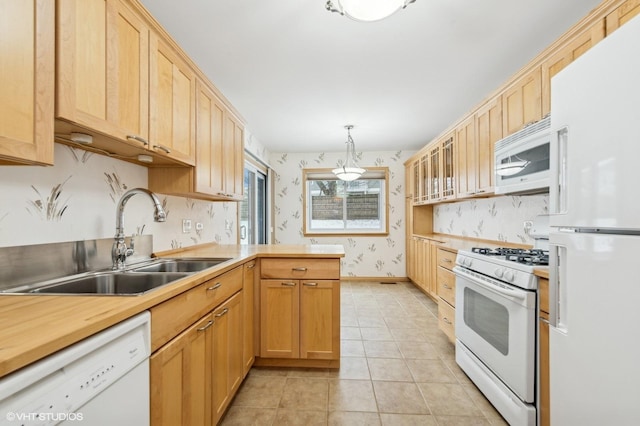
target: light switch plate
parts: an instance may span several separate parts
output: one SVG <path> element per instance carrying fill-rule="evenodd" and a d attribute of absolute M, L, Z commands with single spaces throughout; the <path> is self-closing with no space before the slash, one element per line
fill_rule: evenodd
<path fill-rule="evenodd" d="M 182 224 L 182 232 L 185 233 L 190 233 L 192 228 L 192 223 L 190 219 L 183 219 Z"/>

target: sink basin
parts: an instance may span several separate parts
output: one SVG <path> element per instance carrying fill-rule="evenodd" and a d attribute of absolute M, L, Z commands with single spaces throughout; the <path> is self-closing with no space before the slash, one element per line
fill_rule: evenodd
<path fill-rule="evenodd" d="M 194 273 L 215 266 L 231 259 L 229 258 L 182 258 L 180 259 L 161 259 L 155 260 L 152 264 L 148 264 L 138 267 L 134 267 L 128 270 L 136 273 L 143 272 L 177 272 Z"/>
<path fill-rule="evenodd" d="M 65 281 L 50 285 L 30 290 L 29 293 L 36 294 L 67 294 L 90 295 L 138 295 L 180 279 L 189 275 L 188 273 L 167 272 L 163 273 L 104 272 Z"/>

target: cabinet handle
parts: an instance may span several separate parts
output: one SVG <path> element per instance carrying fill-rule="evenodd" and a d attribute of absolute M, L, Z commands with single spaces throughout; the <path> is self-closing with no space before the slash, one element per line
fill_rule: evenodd
<path fill-rule="evenodd" d="M 445 258 L 444 257 L 443 262 L 448 263 L 452 263 L 452 260 L 447 258 Z"/>
<path fill-rule="evenodd" d="M 292 268 L 292 271 L 301 272 L 306 272 L 307 270 L 307 268 L 305 267 L 296 267 Z"/>
<path fill-rule="evenodd" d="M 447 323 L 449 325 L 453 324 L 452 323 L 447 317 L 443 317 L 443 322 Z"/>
<path fill-rule="evenodd" d="M 215 286 L 209 287 L 208 286 L 207 291 L 214 290 L 215 290 L 221 287 L 222 284 L 219 282 L 214 285 Z"/>
<path fill-rule="evenodd" d="M 550 325 L 550 324 L 549 320 L 545 319 L 546 318 L 539 317 L 539 320 L 542 322 L 548 324 L 546 325 Z"/>
<path fill-rule="evenodd" d="M 149 144 L 149 142 L 145 139 L 139 136 L 135 135 L 128 135 L 125 137 L 129 140 L 134 140 L 134 141 L 142 143 L 144 146 L 148 146 Z"/>
<path fill-rule="evenodd" d="M 230 310 L 227 308 L 225 308 L 218 314 L 213 315 L 218 318 L 223 316 Z"/>
<path fill-rule="evenodd" d="M 202 327 L 198 328 L 197 331 L 203 331 L 210 327 L 214 322 L 211 320 L 209 320 L 207 324 Z"/>
<path fill-rule="evenodd" d="M 442 285 L 445 289 L 450 290 L 453 288 L 451 287 L 446 284 L 442 284 Z"/>
<path fill-rule="evenodd" d="M 314 287 L 318 285 L 316 282 L 307 282 L 303 283 L 303 285 L 308 286 L 314 286 Z"/>
<path fill-rule="evenodd" d="M 165 152 L 166 154 L 170 154 L 171 152 L 171 150 L 167 147 L 160 144 L 152 146 L 154 149 L 158 149 Z"/>
<path fill-rule="evenodd" d="M 252 269 L 257 265 L 254 263 L 252 264 L 247 266 L 247 269 Z"/>
<path fill-rule="evenodd" d="M 296 283 L 294 282 L 282 282 L 281 285 L 286 286 L 296 286 Z"/>

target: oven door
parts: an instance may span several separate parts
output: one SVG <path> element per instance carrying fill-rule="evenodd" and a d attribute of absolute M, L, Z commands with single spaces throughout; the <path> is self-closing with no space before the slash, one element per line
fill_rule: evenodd
<path fill-rule="evenodd" d="M 463 344 L 508 387 L 525 402 L 532 403 L 535 399 L 535 321 L 536 293 L 512 286 L 457 266 L 453 269 L 456 275 L 456 315 L 455 328 L 456 338 Z"/>

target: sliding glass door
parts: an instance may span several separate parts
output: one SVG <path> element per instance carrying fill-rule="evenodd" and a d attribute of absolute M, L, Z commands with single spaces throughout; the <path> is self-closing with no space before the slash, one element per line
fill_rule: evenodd
<path fill-rule="evenodd" d="M 267 178 L 265 173 L 250 164 L 246 164 L 244 172 L 244 199 L 240 205 L 240 238 L 241 244 L 267 244 Z"/>

